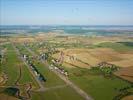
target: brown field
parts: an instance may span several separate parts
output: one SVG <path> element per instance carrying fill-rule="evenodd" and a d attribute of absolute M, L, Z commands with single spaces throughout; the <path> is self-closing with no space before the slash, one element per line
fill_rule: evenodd
<path fill-rule="evenodd" d="M 60 48 L 58 49 L 61 51 L 63 51 L 64 55 L 64 63 L 71 64 L 71 66 L 74 65 L 79 67 L 83 67 L 88 68 L 90 67 L 87 65 L 94 66 L 101 62 L 105 61 L 110 63 L 115 64 L 118 66 L 122 67 L 126 67 L 133 66 L 133 54 L 122 54 L 113 50 L 113 49 L 108 48 L 104 48 L 88 49 L 65 49 L 67 50 Z M 58 54 L 54 54 L 53 57 L 57 59 L 61 58 L 60 57 L 60 53 L 56 53 Z M 74 60 L 70 59 L 69 55 L 70 56 L 73 56 L 74 58 Z"/>
<path fill-rule="evenodd" d="M 89 53 L 94 57 L 102 61 L 107 61 L 105 62 L 114 61 L 118 61 L 123 59 L 121 57 L 120 59 L 120 54 L 112 49 L 108 48 L 98 48 L 96 49 L 91 49 Z"/>
<path fill-rule="evenodd" d="M 131 96 L 127 96 L 122 99 L 123 100 L 133 100 L 133 95 L 129 95 Z"/>
<path fill-rule="evenodd" d="M 99 63 L 104 61 L 109 63 L 114 64 L 120 67 L 122 68 L 118 71 L 114 73 L 117 76 L 128 81 L 133 82 L 133 52 L 130 52 L 126 51 L 126 53 L 122 53 L 118 52 L 113 49 L 109 48 L 103 48 L 85 49 L 81 48 L 67 49 L 60 47 L 62 48 L 55 48 L 63 52 L 63 66 L 70 68 L 78 67 L 83 68 L 88 68 L 88 70 L 91 66 L 95 66 Z M 10 40 L 14 42 L 21 43 L 27 42 L 31 43 L 36 42 L 42 42 L 46 40 L 47 42 L 47 39 L 49 43 L 65 43 L 63 44 L 72 43 L 81 43 L 89 45 L 90 44 L 97 44 L 103 42 L 115 42 L 123 40 L 123 38 L 117 37 L 88 37 L 70 36 L 68 38 L 68 36 L 61 38 L 59 36 L 58 38 L 56 33 L 50 33 L 46 34 L 40 34 L 36 36 L 22 37 L 15 37 L 11 39 Z M 2 93 L 1 95 L 0 93 L 0 100 L 18 100 L 17 98 L 7 95 Z M 52 55 L 53 58 L 60 59 L 61 55 L 60 53 L 55 53 L 57 54 Z M 40 52 L 44 52 L 48 50 L 44 48 L 43 48 L 39 48 L 35 51 Z M 123 100 L 133 100 L 133 96 L 128 96 L 122 99 Z M 0 77 L 0 85 L 5 83 L 2 77 Z M 26 95 L 26 93 L 21 91 L 22 93 L 20 94 L 25 95 Z M 4 41 L 6 40 L 2 40 L 2 42 Z M 1 40 L 0 42 L 1 44 Z"/>
<path fill-rule="evenodd" d="M 122 60 L 111 62 L 110 63 L 117 65 L 121 67 L 128 67 L 133 66 L 133 53 L 129 53 L 127 50 L 126 54 L 120 54 L 119 56 Z"/>
<path fill-rule="evenodd" d="M 6 81 L 5 80 L 1 75 L 0 78 L 0 86 L 4 84 L 5 84 Z"/>
<path fill-rule="evenodd" d="M 131 59 L 126 59 L 119 61 L 109 62 L 116 65 L 117 65 L 121 67 L 128 67 L 133 66 L 133 58 L 129 58 Z"/>
<path fill-rule="evenodd" d="M 3 38 L 0 38 L 0 43 L 7 42 L 7 39 Z"/>
<path fill-rule="evenodd" d="M 15 97 L 4 94 L 0 94 L 0 100 L 20 100 L 16 98 Z"/>
<path fill-rule="evenodd" d="M 89 65 L 94 65 L 100 62 L 99 60 L 94 57 L 93 57 L 88 53 L 88 49 L 68 49 L 64 50 L 63 49 L 59 49 L 59 50 L 63 50 L 63 51 L 64 55 L 64 63 L 63 63 L 67 68 L 66 63 L 68 66 L 69 67 L 73 67 L 71 66 L 75 67 L 73 66 L 82 67 L 89 68 Z M 53 55 L 54 58 L 59 59 L 60 55 L 60 53 L 56 53 L 58 54 Z M 70 56 L 73 56 L 74 58 L 75 59 L 70 59 Z"/>
<path fill-rule="evenodd" d="M 131 82 L 133 82 L 133 66 L 131 67 L 121 68 L 119 71 L 115 72 L 115 76 L 116 75 L 122 78 Z"/>
<path fill-rule="evenodd" d="M 131 82 L 133 82 L 133 56 L 132 52 L 130 55 L 128 52 L 123 54 L 120 53 L 115 51 L 115 50 L 108 48 L 104 48 L 88 49 L 66 49 L 60 48 L 57 50 L 62 51 L 63 51 L 64 55 L 63 66 L 71 68 L 76 67 L 86 68 L 90 68 L 90 66 L 95 66 L 99 63 L 105 61 L 109 63 L 111 63 L 116 65 L 120 67 L 121 67 L 121 69 L 115 73 L 115 75 Z M 59 59 L 60 57 L 60 53 L 58 53 L 53 55 L 54 58 Z M 70 59 L 70 56 L 73 56 L 74 58 L 75 59 Z"/>
<path fill-rule="evenodd" d="M 35 42 L 35 38 L 31 37 L 20 37 L 18 38 L 19 37 L 11 39 L 11 41 L 19 43 L 30 42 Z"/>

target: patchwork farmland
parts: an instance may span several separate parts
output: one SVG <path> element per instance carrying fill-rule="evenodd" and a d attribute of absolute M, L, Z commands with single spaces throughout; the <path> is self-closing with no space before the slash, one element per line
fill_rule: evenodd
<path fill-rule="evenodd" d="M 4 40 L 4 41 L 0 48 L 1 50 L 1 55 L 0 78 L 0 86 L 1 90 L 0 97 L 5 100 L 13 100 L 24 99 L 39 100 L 43 99 L 50 100 L 94 100 L 113 100 L 111 99 L 117 100 L 121 99 L 126 100 L 126 98 L 132 98 L 133 88 L 132 84 L 133 80 L 132 74 L 133 72 L 132 68 L 133 64 L 132 62 L 133 58 L 133 53 L 131 45 L 126 45 L 122 42 L 118 42 L 118 37 L 115 41 L 111 39 L 107 40 L 103 42 L 104 37 L 98 38 L 98 42 L 96 44 L 97 39 L 94 38 L 90 45 L 87 43 L 89 38 L 72 36 L 68 37 L 60 37 L 55 35 L 48 37 L 43 36 L 40 41 L 38 38 L 40 38 L 40 35 L 34 36 L 28 38 L 19 36 L 15 37 L 10 37 Z M 77 41 L 73 41 L 72 38 L 78 39 Z M 71 40 L 68 42 L 69 38 Z"/>

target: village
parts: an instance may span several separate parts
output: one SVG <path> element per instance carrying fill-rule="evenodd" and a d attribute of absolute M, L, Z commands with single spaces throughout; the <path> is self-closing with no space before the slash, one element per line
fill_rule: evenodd
<path fill-rule="evenodd" d="M 46 93 L 49 91 L 58 91 L 58 89 L 62 89 L 70 87 L 69 88 L 69 93 L 67 94 L 71 94 L 70 90 L 77 94 L 73 98 L 85 98 L 88 100 L 90 100 L 93 98 L 91 96 L 93 93 L 90 95 L 88 90 L 89 86 L 91 87 L 89 83 L 93 81 L 96 82 L 91 84 L 96 84 L 96 83 L 101 81 L 104 83 L 99 83 L 100 85 L 98 86 L 103 86 L 105 83 L 106 85 L 105 91 L 108 89 L 111 93 L 114 92 L 118 95 L 113 95 L 113 98 L 122 98 L 126 95 L 130 95 L 132 92 L 132 80 L 126 80 L 127 76 L 128 77 L 133 75 L 127 75 L 124 79 L 116 75 L 117 71 L 121 71 L 122 67 L 118 64 L 113 63 L 122 59 L 120 58 L 115 56 L 120 55 L 122 55 L 119 57 L 124 57 L 125 54 L 120 54 L 110 48 L 102 48 L 98 46 L 98 47 L 92 49 L 88 48 L 82 48 L 75 46 L 74 48 L 70 48 L 74 46 L 70 44 L 68 49 L 64 48 L 65 45 L 60 43 L 60 47 L 59 45 L 48 40 L 46 40 L 43 42 L 37 41 L 33 43 L 31 42 L 25 41 L 21 43 L 14 41 L 7 45 L 1 49 L 0 56 L 1 64 L 3 65 L 2 69 L 2 73 L 0 75 L 0 86 L 6 86 L 6 85 L 9 81 L 12 74 L 6 70 L 6 66 L 7 67 L 11 65 L 5 65 L 4 63 L 14 59 L 9 59 L 7 58 L 10 58 L 10 52 L 13 52 L 13 57 L 18 57 L 18 58 L 14 58 L 17 60 L 19 58 L 19 63 L 21 64 L 15 64 L 14 62 L 12 66 L 16 67 L 17 70 L 12 70 L 12 71 L 15 75 L 15 71 L 17 71 L 15 81 L 10 85 L 11 86 L 4 91 L 8 92 L 13 90 L 10 88 L 17 89 L 18 89 L 16 93 L 15 97 L 20 98 L 29 98 L 31 99 L 33 95 L 32 92 L 37 92 L 42 94 L 43 95 L 42 93 Z M 106 53 L 103 55 L 99 54 L 102 52 Z M 23 85 L 26 90 L 21 89 Z M 101 92 L 99 91 L 98 93 L 104 94 L 105 92 Z M 81 84 L 81 79 L 83 82 L 85 85 Z M 23 77 L 24 76 L 28 78 L 28 80 Z M 104 100 L 104 96 L 100 98 Z M 24 82 L 21 83 L 22 79 Z M 119 84 L 123 84 L 124 85 L 119 85 Z M 63 45 L 62 49 L 61 45 Z M 112 88 L 114 89 L 112 92 Z M 96 97 L 98 96 L 94 96 L 94 98 Z M 106 83 L 111 82 L 108 84 Z M 97 78 L 97 80 L 94 79 Z M 124 75 L 126 74 L 121 74 Z M 16 85 L 11 85 L 14 84 Z M 24 93 L 26 94 L 21 94 Z"/>
<path fill-rule="evenodd" d="M 43 82 L 47 81 L 46 80 L 42 74 L 40 73 L 39 72 L 36 68 L 35 66 L 30 59 L 29 56 L 28 56 L 24 54 L 23 53 L 23 58 L 29 66 L 30 68 L 33 72 L 39 81 Z"/>

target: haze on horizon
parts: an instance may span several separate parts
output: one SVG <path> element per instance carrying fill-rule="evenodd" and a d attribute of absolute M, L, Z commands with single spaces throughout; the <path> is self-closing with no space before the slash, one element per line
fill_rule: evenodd
<path fill-rule="evenodd" d="M 0 25 L 133 25 L 133 0 L 20 0 L 0 0 Z"/>

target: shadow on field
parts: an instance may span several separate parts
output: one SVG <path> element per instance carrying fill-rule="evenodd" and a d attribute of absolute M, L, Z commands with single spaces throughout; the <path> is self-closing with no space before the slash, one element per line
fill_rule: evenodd
<path fill-rule="evenodd" d="M 19 89 L 14 87 L 9 87 L 5 89 L 4 88 L 3 93 L 4 93 L 10 96 L 18 97 L 17 96 L 16 94 L 19 92 Z"/>

